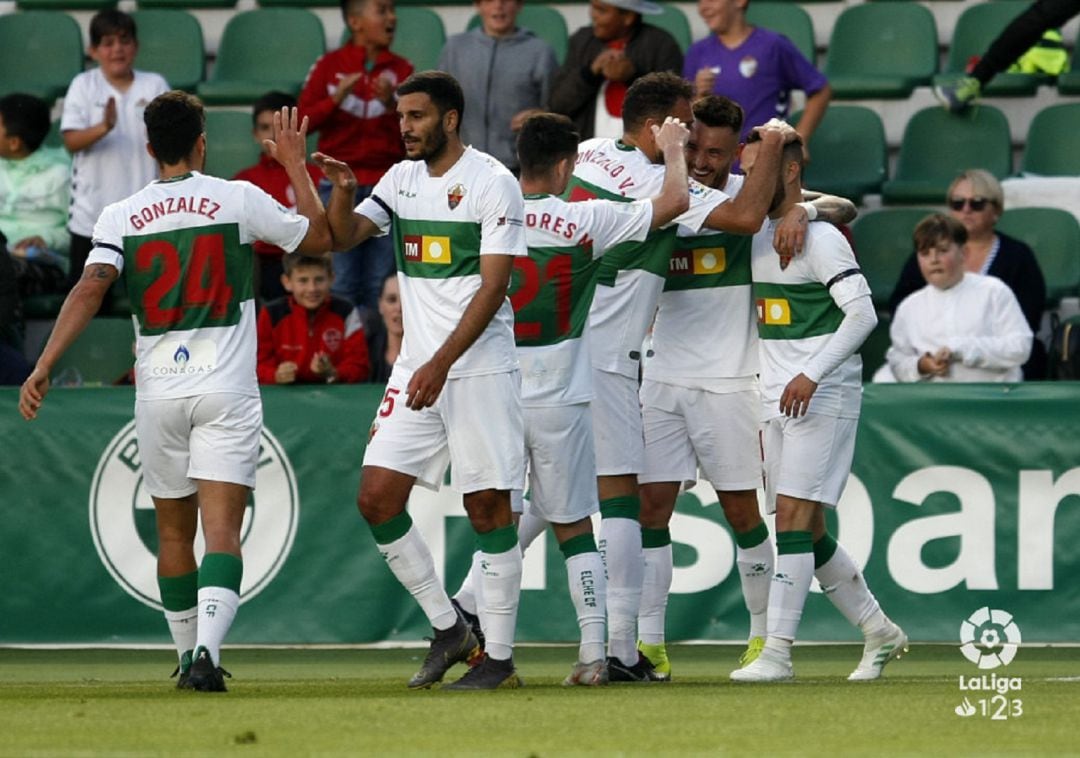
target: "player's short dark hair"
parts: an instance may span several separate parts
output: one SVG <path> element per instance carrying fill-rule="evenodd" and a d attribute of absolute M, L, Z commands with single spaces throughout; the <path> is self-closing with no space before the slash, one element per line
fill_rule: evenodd
<path fill-rule="evenodd" d="M 967 241 L 968 235 L 966 229 L 961 222 L 949 215 L 940 213 L 933 213 L 922 219 L 916 226 L 913 233 L 913 240 L 916 251 L 927 249 L 936 246 L 941 240 L 947 240 L 962 247 Z"/>
<path fill-rule="evenodd" d="M 711 94 L 702 97 L 693 102 L 692 109 L 695 120 L 710 128 L 729 128 L 737 134 L 741 133 L 744 117 L 744 112 L 741 106 L 733 100 L 720 95 Z"/>
<path fill-rule="evenodd" d="M 692 85 L 681 77 L 669 72 L 653 72 L 640 77 L 627 90 L 623 105 L 623 124 L 625 132 L 633 132 L 642 127 L 649 118 L 662 122 L 669 115 L 680 100 L 690 101 L 693 95 Z"/>
<path fill-rule="evenodd" d="M 524 123 L 517 137 L 517 152 L 522 176 L 528 178 L 539 178 L 551 171 L 561 159 L 576 156 L 580 136 L 569 118 L 564 115 L 551 113 L 541 113 L 529 117 Z"/>
<path fill-rule="evenodd" d="M 6 134 L 10 137 L 16 137 L 21 139 L 30 153 L 36 151 L 42 144 L 50 129 L 49 107 L 44 101 L 32 95 L 23 93 L 14 93 L 0 98 L 0 117 L 3 121 Z"/>
<path fill-rule="evenodd" d="M 296 98 L 290 94 L 279 91 L 271 91 L 262 95 L 254 102 L 252 112 L 252 121 L 254 126 L 259 115 L 266 111 L 278 112 L 284 107 L 293 107 L 297 105 Z"/>
<path fill-rule="evenodd" d="M 465 101 L 463 91 L 457 80 L 447 72 L 433 70 L 412 73 L 398 88 L 397 93 L 398 97 L 409 94 L 418 93 L 426 93 L 435 105 L 441 117 L 451 110 L 457 111 L 459 125 L 464 115 Z"/>
<path fill-rule="evenodd" d="M 307 267 L 317 267 L 323 269 L 328 274 L 333 274 L 331 256 L 311 256 L 295 253 L 291 253 L 283 256 L 282 261 L 283 270 L 286 276 L 290 276 L 295 271 L 300 268 Z"/>
<path fill-rule="evenodd" d="M 104 9 L 95 14 L 91 20 L 89 30 L 91 46 L 97 47 L 105 36 L 116 34 L 126 34 L 137 41 L 137 30 L 134 18 L 120 10 L 114 9 Z"/>
<path fill-rule="evenodd" d="M 804 167 L 803 138 L 797 134 L 793 140 L 784 144 L 781 157 L 782 164 L 785 165 L 789 162 L 798 162 L 800 169 Z M 747 145 L 762 141 L 761 133 L 757 131 L 751 131 L 748 135 L 745 141 Z"/>
<path fill-rule="evenodd" d="M 343 18 L 347 21 L 348 17 L 352 15 L 359 15 L 363 12 L 364 6 L 371 0 L 340 0 L 340 7 Z"/>
<path fill-rule="evenodd" d="M 174 90 L 162 94 L 153 99 L 144 111 L 144 121 L 147 131 L 148 140 L 156 158 L 160 163 L 174 166 L 190 156 L 199 137 L 205 130 L 205 111 L 202 103 L 197 97 L 182 91 Z"/>

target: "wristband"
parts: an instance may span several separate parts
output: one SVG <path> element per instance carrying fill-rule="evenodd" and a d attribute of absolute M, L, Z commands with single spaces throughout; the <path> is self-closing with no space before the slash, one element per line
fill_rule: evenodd
<path fill-rule="evenodd" d="M 808 222 L 814 221 L 818 216 L 818 212 L 815 206 L 810 202 L 800 202 L 795 205 L 804 209 L 807 214 Z"/>

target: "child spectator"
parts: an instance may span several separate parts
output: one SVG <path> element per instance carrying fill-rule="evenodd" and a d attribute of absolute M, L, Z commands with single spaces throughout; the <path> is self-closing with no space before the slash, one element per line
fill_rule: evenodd
<path fill-rule="evenodd" d="M 379 318 L 369 333 L 368 340 L 368 352 L 371 362 L 371 371 L 368 381 L 372 383 L 385 384 L 388 380 L 401 349 L 404 331 L 398 278 L 395 273 L 385 279 L 379 301 Z"/>
<path fill-rule="evenodd" d="M 93 227 L 105 206 L 129 196 L 157 178 L 157 166 L 146 150 L 147 138 L 142 112 L 154 97 L 169 90 L 169 85 L 161 75 L 133 69 L 138 47 L 135 22 L 130 15 L 114 9 L 100 11 L 91 19 L 89 55 L 99 66 L 75 76 L 64 98 L 61 128 L 65 148 L 74 155 L 72 173 L 70 217 L 67 228 L 71 231 L 69 284 L 73 285 L 80 277 L 91 246 Z"/>
<path fill-rule="evenodd" d="M 282 283 L 290 295 L 271 302 L 261 309 L 258 321 L 258 381 L 263 384 L 320 383 L 352 383 L 364 381 L 369 374 L 369 361 L 364 331 L 357 310 L 344 299 L 330 294 L 333 275 L 329 259 L 297 255 L 285 255 Z"/>
<path fill-rule="evenodd" d="M 964 250 L 968 232 L 960 221 L 943 214 L 933 214 L 919 222 L 913 234 L 921 273 L 929 284 L 907 297 L 897 308 L 890 330 L 891 345 L 886 354 L 889 369 L 898 381 L 1013 382 L 1022 380 L 1021 367 L 1031 351 L 1033 335 L 1015 296 L 1006 284 L 994 277 L 965 271 Z"/>
<path fill-rule="evenodd" d="M 461 123 L 462 139 L 473 147 L 492 156 L 516 173 L 518 168 L 515 134 L 528 116 L 543 109 L 548 100 L 557 64 L 555 55 L 550 45 L 531 31 L 515 24 L 524 0 L 474 0 L 474 7 L 482 22 L 477 28 L 452 36 L 445 45 L 439 59 L 438 68 L 451 74 L 462 86 L 466 105 Z"/>
<path fill-rule="evenodd" d="M 393 0 L 341 0 L 342 12 L 351 35 L 350 42 L 318 59 L 309 73 L 299 99 L 300 114 L 308 116 L 310 129 L 318 132 L 318 150 L 347 163 L 358 179 L 357 204 L 369 195 L 375 184 L 392 165 L 405 157 L 395 107 L 397 86 L 413 72 L 412 64 L 388 50 L 394 39 L 396 20 Z M 374 315 L 383 281 L 395 268 L 391 236 L 372 237 L 351 251 L 340 251 L 334 254 L 335 283 L 333 292 L 349 299 L 369 318 Z M 319 187 L 324 203 L 328 200 L 331 188 L 325 180 Z"/>
<path fill-rule="evenodd" d="M 29 94 L 10 94 L 0 99 L 0 232 L 9 240 L 8 251 L 12 257 L 21 295 L 60 294 L 66 291 L 67 260 L 70 238 L 66 228 L 68 216 L 70 177 L 69 160 L 62 150 L 41 147 L 50 127 L 48 104 Z"/>
<path fill-rule="evenodd" d="M 272 137 L 273 115 L 284 107 L 296 106 L 296 99 L 287 93 L 272 91 L 261 96 L 253 105 L 253 139 L 263 148 L 258 163 L 238 172 L 232 179 L 247 181 L 262 189 L 282 205 L 295 212 L 296 208 L 296 195 L 284 167 L 267 152 L 264 142 Z M 276 246 L 257 240 L 253 246 L 259 265 L 258 295 L 261 303 L 283 297 L 287 294 L 281 283 L 283 268 L 282 261 L 283 251 Z M 313 163 L 308 163 L 306 168 L 317 186 L 322 177 L 321 171 Z"/>
<path fill-rule="evenodd" d="M 791 90 L 803 90 L 807 96 L 804 112 L 796 129 L 801 136 L 805 154 L 811 136 L 824 115 L 831 96 L 831 91 L 825 78 L 788 38 L 770 30 L 750 25 L 746 18 L 747 0 L 698 0 L 698 10 L 712 34 L 690 46 L 685 58 L 682 76 L 695 84 L 695 95 L 720 94 L 740 103 L 746 113 L 741 138 L 745 140 L 751 129 L 775 118 L 787 119 L 790 108 Z"/>

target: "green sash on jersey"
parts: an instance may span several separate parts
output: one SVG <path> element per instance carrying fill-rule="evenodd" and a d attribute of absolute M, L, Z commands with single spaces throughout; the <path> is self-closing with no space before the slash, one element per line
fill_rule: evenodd
<path fill-rule="evenodd" d="M 421 219 L 407 219 L 394 214 L 392 220 L 396 262 L 398 270 L 408 277 L 440 279 L 479 275 L 480 265 L 481 225 L 477 222 L 442 221 Z"/>
<path fill-rule="evenodd" d="M 677 238 L 674 250 L 669 260 L 669 269 L 664 288 L 664 292 L 747 285 L 751 284 L 751 258 L 752 236 L 722 233 Z"/>
<path fill-rule="evenodd" d="M 598 280 L 601 285 L 614 286 L 618 271 L 640 269 L 664 278 L 667 274 L 670 257 L 675 248 L 677 227 L 672 227 L 651 231 L 644 241 L 620 243 L 606 251 L 602 259 Z M 573 175 L 562 199 L 573 202 L 597 198 L 613 200 L 619 202 L 633 202 L 635 198 L 625 197 L 583 180 Z"/>
<path fill-rule="evenodd" d="M 239 227 L 235 222 L 215 225 L 184 228 L 143 235 L 125 236 L 123 240 L 125 279 L 133 313 L 137 316 L 142 336 L 152 336 L 168 332 L 201 328 L 234 326 L 240 322 L 240 303 L 254 298 L 252 248 L 239 242 Z"/>
<path fill-rule="evenodd" d="M 533 347 L 551 345 L 570 339 L 580 338 L 586 325 L 602 259 L 594 259 L 591 248 L 571 247 L 528 247 L 528 258 L 520 257 L 515 259 L 509 294 L 510 301 L 515 313 L 515 340 L 518 347 Z"/>
<path fill-rule="evenodd" d="M 793 284 L 781 284 L 755 281 L 752 285 L 758 319 L 758 334 L 761 339 L 780 340 L 795 340 L 830 334 L 836 331 L 844 317 L 843 311 L 836 305 L 825 286 L 816 282 Z"/>

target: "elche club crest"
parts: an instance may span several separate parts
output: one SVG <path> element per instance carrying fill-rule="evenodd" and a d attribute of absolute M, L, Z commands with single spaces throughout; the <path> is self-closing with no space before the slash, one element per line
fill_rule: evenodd
<path fill-rule="evenodd" d="M 467 192 L 463 184 L 457 183 L 450 188 L 447 193 L 447 200 L 449 209 L 452 210 L 456 209 Z"/>
<path fill-rule="evenodd" d="M 1021 633 L 1011 614 L 1004 610 L 982 607 L 973 613 L 969 618 L 962 622 L 960 630 L 961 652 L 966 659 L 977 665 L 979 669 L 987 670 L 1007 665 L 1013 660 L 1022 641 Z"/>
<path fill-rule="evenodd" d="M 89 525 L 96 550 L 104 566 L 124 591 L 143 604 L 158 610 L 162 609 L 157 581 L 157 539 L 153 503 L 144 485 L 134 420 L 116 434 L 107 446 L 96 467 L 89 496 Z M 241 528 L 244 568 L 240 594 L 242 603 L 252 599 L 270 584 L 287 559 L 294 541 L 299 517 L 299 502 L 293 469 L 279 442 L 265 427 L 261 435 L 255 490 L 250 497 Z M 195 544 L 196 560 L 201 562 L 206 547 L 200 525 Z"/>

